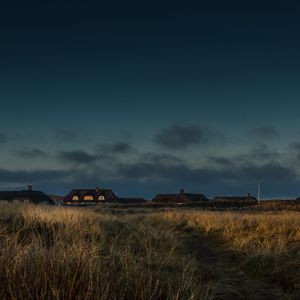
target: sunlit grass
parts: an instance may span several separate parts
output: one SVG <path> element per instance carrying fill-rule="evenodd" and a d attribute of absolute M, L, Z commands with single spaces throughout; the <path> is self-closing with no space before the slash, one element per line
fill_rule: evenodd
<path fill-rule="evenodd" d="M 214 245 L 221 248 L 224 253 L 229 252 L 235 254 L 241 269 L 252 272 L 254 276 L 263 276 L 270 277 L 270 281 L 279 285 L 285 290 L 297 291 L 300 292 L 300 212 L 295 212 L 261 213 L 257 214 L 230 212 L 189 212 L 187 213 L 177 212 L 164 213 L 164 219 L 179 222 L 186 222 L 188 226 L 193 228 L 202 232 L 209 238 L 214 241 Z"/>
<path fill-rule="evenodd" d="M 192 211 L 182 210 L 145 212 L 138 210 L 128 213 L 124 210 L 115 212 L 103 209 L 67 208 L 9 204 L 0 205 L 0 299 L 217 299 L 248 298 L 244 295 L 252 295 L 253 286 L 258 285 L 256 292 L 260 294 L 261 282 L 271 283 L 273 291 L 267 292 L 270 299 L 279 291 L 292 295 L 289 299 L 296 299 L 299 294 L 300 244 L 300 212 L 261 213 Z M 243 271 L 243 278 L 239 278 L 239 271 Z"/>
<path fill-rule="evenodd" d="M 196 263 L 191 256 L 185 254 L 182 250 L 182 246 L 176 235 L 171 223 L 156 218 L 136 216 L 118 217 L 107 214 L 101 214 L 85 209 L 77 209 L 14 205 L 1 205 L 0 210 L 0 241 L 1 245 L 0 254 L 0 299 L 190 299 L 209 298 L 213 292 L 209 292 L 210 288 L 202 285 Z"/>

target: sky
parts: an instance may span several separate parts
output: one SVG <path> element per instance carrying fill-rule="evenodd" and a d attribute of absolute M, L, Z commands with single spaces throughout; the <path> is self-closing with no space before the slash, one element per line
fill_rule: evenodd
<path fill-rule="evenodd" d="M 111 188 L 120 196 L 142 196 L 150 199 L 157 193 L 174 193 L 183 188 L 189 192 L 201 192 L 208 196 L 256 194 L 259 181 L 263 198 L 300 196 L 300 128 L 299 124 L 300 96 L 299 82 L 300 78 L 300 3 L 296 1 L 98 1 L 1 1 L 0 9 L 0 189 L 7 190 L 25 188 L 29 182 L 36 188 L 49 193 L 65 195 L 72 188 L 96 187 Z"/>

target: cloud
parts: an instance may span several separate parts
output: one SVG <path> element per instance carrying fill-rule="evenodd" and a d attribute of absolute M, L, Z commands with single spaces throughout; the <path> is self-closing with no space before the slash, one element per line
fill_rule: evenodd
<path fill-rule="evenodd" d="M 166 165 L 182 164 L 183 162 L 183 160 L 173 155 L 165 153 L 160 154 L 149 152 L 147 153 L 145 153 L 141 154 L 139 159 L 144 162 L 148 162 L 161 165 L 161 164 Z"/>
<path fill-rule="evenodd" d="M 250 159 L 261 161 L 266 160 L 272 160 L 280 158 L 281 154 L 275 150 L 274 150 L 264 143 L 260 143 L 256 144 L 252 147 L 247 155 L 247 158 Z"/>
<path fill-rule="evenodd" d="M 191 190 L 213 194 L 225 193 L 230 194 L 240 193 L 245 194 L 249 191 L 255 192 L 257 181 L 274 188 L 274 191 L 270 190 L 269 195 L 278 191 L 283 192 L 287 194 L 291 192 L 289 188 L 295 189 L 299 180 L 293 165 L 284 164 L 280 153 L 275 153 L 264 144 L 258 144 L 246 153 L 239 154 L 231 157 L 221 156 L 211 156 L 206 159 L 204 158 L 200 165 L 190 165 L 184 160 L 174 155 L 167 153 L 156 153 L 152 152 L 144 153 L 139 153 L 135 156 L 135 160 L 120 160 L 116 157 L 112 155 L 110 159 L 114 158 L 111 163 L 107 160 L 103 161 L 97 154 L 93 154 L 83 151 L 77 151 L 61 152 L 62 159 L 66 159 L 73 164 L 82 168 L 76 168 L 77 171 L 68 176 L 71 188 L 71 182 L 75 186 L 85 184 L 88 186 L 106 182 L 107 186 L 114 188 L 114 186 L 121 186 L 123 191 L 131 189 L 131 195 L 135 194 L 139 195 L 137 191 L 141 191 L 142 195 L 149 195 L 149 191 L 156 192 L 162 191 L 167 192 L 184 187 L 188 190 Z M 89 163 L 89 168 L 83 167 Z"/>
<path fill-rule="evenodd" d="M 214 140 L 216 136 L 210 129 L 196 125 L 186 125 L 174 124 L 169 127 L 163 129 L 155 135 L 154 140 L 155 143 L 165 148 L 170 150 L 175 149 L 185 149 L 191 146 L 196 145 L 203 144 L 201 145 L 207 144 Z"/>
<path fill-rule="evenodd" d="M 279 193 L 291 194 L 296 191 L 300 183 L 294 168 L 275 161 L 259 164 L 249 161 L 233 161 L 229 158 L 223 157 L 210 159 L 220 164 L 218 165 L 205 165 L 196 167 L 189 165 L 182 160 L 172 155 L 148 153 L 140 156 L 140 161 L 124 163 L 117 162 L 113 165 L 98 164 L 98 161 L 86 167 L 87 161 L 94 161 L 94 157 L 90 159 L 83 159 L 84 163 L 79 163 L 79 166 L 58 170 L 35 170 L 31 171 L 19 170 L 11 171 L 0 168 L 0 186 L 9 186 L 21 184 L 25 186 L 28 182 L 32 181 L 34 185 L 54 193 L 59 189 L 66 192 L 70 189 L 76 187 L 93 187 L 98 185 L 111 188 L 122 195 L 143 196 L 153 195 L 157 192 L 175 192 L 183 186 L 188 191 L 202 192 L 209 195 L 226 194 L 245 194 L 256 190 L 257 182 L 262 182 L 266 196 L 268 186 L 270 196 Z M 78 161 L 77 155 L 75 161 Z"/>
<path fill-rule="evenodd" d="M 82 150 L 75 150 L 71 151 L 60 151 L 57 156 L 58 159 L 64 162 L 75 164 L 86 164 L 95 163 L 99 158 L 99 156 L 87 152 Z"/>
<path fill-rule="evenodd" d="M 44 151 L 40 149 L 36 148 L 33 148 L 31 149 L 20 150 L 15 153 L 16 157 L 17 156 L 29 159 L 32 158 L 42 158 L 47 157 L 47 153 Z"/>
<path fill-rule="evenodd" d="M 208 158 L 208 162 L 218 166 L 225 167 L 230 167 L 234 165 L 234 164 L 233 160 L 227 157 L 221 156 L 211 156 Z"/>
<path fill-rule="evenodd" d="M 279 131 L 276 129 L 272 127 L 259 127 L 253 129 L 249 132 L 249 136 L 252 138 L 259 140 L 265 141 L 266 140 L 274 140 L 279 139 L 281 135 Z"/>
<path fill-rule="evenodd" d="M 264 162 L 280 160 L 283 158 L 283 154 L 275 150 L 268 145 L 264 143 L 259 142 L 255 144 L 247 151 L 248 152 L 242 153 L 232 157 L 232 159 L 239 161 L 250 162 L 248 161 L 257 162 Z"/>
<path fill-rule="evenodd" d="M 289 145 L 290 155 L 291 161 L 292 161 L 298 165 L 299 165 L 300 161 L 300 142 L 294 142 Z"/>
<path fill-rule="evenodd" d="M 98 149 L 96 150 L 102 153 L 117 154 L 126 154 L 130 153 L 134 151 L 134 149 L 131 144 L 130 144 L 126 142 L 115 142 L 117 143 L 107 144 L 98 144 L 96 148 Z"/>
<path fill-rule="evenodd" d="M 298 153 L 298 151 L 300 155 L 300 142 L 294 142 L 290 144 L 290 148 L 294 151 Z"/>
<path fill-rule="evenodd" d="M 153 161 L 143 162 L 139 162 L 128 164 L 121 164 L 118 166 L 117 173 L 124 178 L 130 178 L 148 180 L 178 181 L 182 180 L 184 181 L 188 180 L 195 183 L 212 182 L 216 183 L 232 181 L 238 182 L 263 180 L 270 182 L 274 181 L 278 182 L 298 179 L 295 171 L 292 167 L 284 165 L 278 162 L 272 161 L 262 164 L 256 164 L 250 161 L 236 162 L 226 158 L 222 158 L 218 159 L 219 167 L 210 166 L 192 167 L 179 160 L 176 164 L 171 164 L 161 161 L 160 165 Z"/>
<path fill-rule="evenodd" d="M 268 182 L 279 183 L 283 182 L 294 181 L 297 179 L 297 174 L 294 168 L 273 161 L 259 166 L 251 163 L 244 165 L 239 168 L 237 173 L 242 177 L 239 178 L 247 178 L 250 180 L 258 180 Z"/>
<path fill-rule="evenodd" d="M 132 151 L 132 148 L 130 144 L 123 142 L 118 142 L 120 143 L 116 143 L 112 145 L 111 149 L 113 153 L 127 153 Z"/>
<path fill-rule="evenodd" d="M 60 161 L 65 168 L 61 170 L 35 170 L 31 171 L 21 170 L 9 171 L 11 170 L 0 169 L 0 184 L 7 187 L 19 184 L 25 185 L 33 179 L 33 184 L 54 193 L 59 189 L 65 191 L 75 187 L 90 187 L 99 186 L 112 188 L 121 195 L 142 196 L 148 196 L 160 192 L 175 192 L 183 187 L 188 191 L 195 192 L 202 192 L 208 195 L 227 194 L 245 194 L 249 192 L 256 192 L 257 182 L 261 182 L 264 188 L 265 195 L 287 195 L 295 193 L 300 185 L 296 168 L 296 164 L 290 162 L 284 163 L 286 159 L 284 153 L 278 152 L 263 142 L 257 140 L 246 152 L 228 156 L 224 154 L 200 158 L 199 164 L 180 153 L 174 153 L 166 150 L 162 153 L 150 152 L 143 153 L 139 152 L 128 142 L 120 142 L 103 144 L 99 145 L 99 151 L 87 150 L 62 150 L 57 152 L 54 157 Z M 193 133 L 186 147 L 199 144 L 207 144 L 216 141 L 214 133 L 210 134 L 212 130 L 199 130 L 198 126 L 185 126 L 173 125 L 163 130 L 158 134 L 165 134 L 168 130 L 177 136 L 167 141 L 167 148 L 178 143 L 180 139 L 187 140 L 183 132 Z M 25 158 L 46 157 L 48 153 L 38 148 L 31 148 L 18 151 L 18 155 Z M 300 155 L 300 143 L 292 143 L 290 147 L 290 155 Z M 207 135 L 206 139 L 198 140 L 194 137 L 198 133 L 203 136 Z M 175 149 L 185 149 L 180 146 L 175 146 Z M 128 156 L 123 154 L 132 153 L 135 155 Z"/>
<path fill-rule="evenodd" d="M 217 155 L 208 157 L 208 162 L 214 166 L 223 167 L 228 167 L 240 165 L 255 164 L 261 165 L 267 163 L 271 161 L 284 161 L 284 154 L 272 149 L 271 147 L 263 143 L 258 143 L 253 145 L 250 149 L 244 152 L 234 155 L 228 157 L 224 156 L 219 156 Z"/>
<path fill-rule="evenodd" d="M 101 144 L 97 145 L 95 151 L 90 152 L 83 150 L 79 150 L 59 151 L 56 156 L 57 159 L 66 163 L 77 165 L 94 164 L 98 162 L 105 163 L 109 165 L 112 165 L 119 161 L 121 154 L 125 154 L 130 153 L 134 151 L 133 147 L 129 143 L 121 142 L 110 144 Z"/>
<path fill-rule="evenodd" d="M 58 181 L 66 177 L 69 173 L 68 171 L 60 170 L 33 170 L 29 171 L 25 170 L 14 170 L 0 169 L 0 182 L 3 183 L 7 183 L 11 182 L 18 183 L 27 183 L 31 181 L 35 181 L 39 182 L 46 181 L 51 181 L 53 180 Z"/>

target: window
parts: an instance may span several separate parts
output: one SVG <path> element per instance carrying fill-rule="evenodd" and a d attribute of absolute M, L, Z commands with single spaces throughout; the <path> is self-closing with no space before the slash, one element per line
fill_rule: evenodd
<path fill-rule="evenodd" d="M 99 196 L 98 200 L 102 200 L 101 201 L 105 200 L 105 197 L 103 196 Z"/>
<path fill-rule="evenodd" d="M 79 197 L 77 196 L 73 196 L 72 200 L 78 201 L 79 199 Z"/>
<path fill-rule="evenodd" d="M 90 201 L 94 200 L 93 197 L 94 196 L 84 196 L 84 200 L 86 201 Z"/>
<path fill-rule="evenodd" d="M 19 203 L 19 200 L 18 199 L 14 199 L 15 204 L 16 203 Z"/>
<path fill-rule="evenodd" d="M 24 203 L 29 203 L 30 202 L 27 198 L 25 201 L 24 199 Z"/>

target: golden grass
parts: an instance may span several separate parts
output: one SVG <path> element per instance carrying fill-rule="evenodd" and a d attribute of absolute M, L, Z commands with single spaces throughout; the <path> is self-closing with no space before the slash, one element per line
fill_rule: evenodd
<path fill-rule="evenodd" d="M 0 299 L 202 299 L 209 299 L 214 291 L 210 291 L 210 287 L 202 285 L 198 275 L 197 264 L 193 258 L 182 251 L 181 243 L 177 238 L 171 223 L 155 218 L 139 216 L 118 217 L 107 214 L 98 214 L 90 210 L 84 209 L 58 208 L 7 204 L 0 207 Z"/>
<path fill-rule="evenodd" d="M 252 271 L 252 275 L 269 277 L 270 281 L 282 287 L 284 291 L 290 291 L 300 293 L 300 212 L 294 212 L 260 213 L 259 214 L 235 212 L 189 212 L 187 213 L 177 212 L 164 213 L 164 219 L 179 222 L 186 222 L 187 226 L 191 227 L 203 233 L 214 242 L 214 247 L 219 247 L 224 255 L 227 253 L 235 256 L 241 269 L 245 271 Z"/>
<path fill-rule="evenodd" d="M 0 299 L 151 299 L 244 299 L 251 298 L 253 285 L 258 284 L 256 291 L 259 296 L 262 281 L 272 285 L 273 292 L 268 295 L 270 300 L 280 288 L 287 299 L 298 299 L 300 294 L 300 213 L 294 212 L 264 213 L 188 211 L 153 212 L 147 213 L 140 211 L 136 213 L 123 211 L 116 214 L 108 211 L 98 209 L 64 208 L 9 204 L 0 205 Z M 212 252 L 218 259 L 214 262 L 207 258 Z M 240 269 L 244 275 L 236 282 Z"/>

